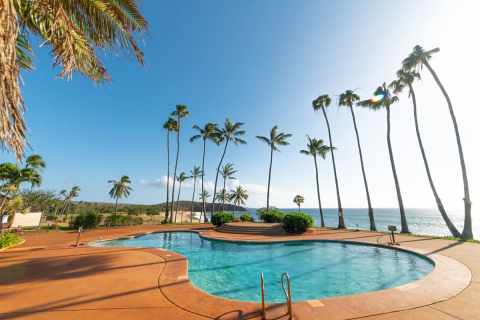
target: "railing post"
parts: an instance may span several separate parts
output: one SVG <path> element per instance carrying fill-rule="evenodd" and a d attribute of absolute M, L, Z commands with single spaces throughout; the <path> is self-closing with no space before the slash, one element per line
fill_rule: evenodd
<path fill-rule="evenodd" d="M 262 307 L 261 316 L 262 320 L 264 320 L 266 319 L 265 302 L 265 297 L 264 280 L 264 275 L 262 271 L 260 278 L 261 278 L 261 291 Z"/>
<path fill-rule="evenodd" d="M 283 290 L 287 300 L 288 315 L 288 319 L 290 320 L 293 319 L 293 315 L 291 293 L 291 289 L 290 280 L 287 272 L 282 274 L 281 282 Z M 286 281 L 287 288 L 285 288 L 285 283 Z"/>

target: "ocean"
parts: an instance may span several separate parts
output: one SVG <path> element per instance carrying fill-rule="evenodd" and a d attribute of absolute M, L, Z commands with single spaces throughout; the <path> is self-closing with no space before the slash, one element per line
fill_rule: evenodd
<path fill-rule="evenodd" d="M 412 209 L 405 209 L 410 232 L 421 235 L 444 236 L 451 236 L 438 210 L 432 209 Z M 369 230 L 369 225 L 368 212 L 366 208 L 344 208 L 344 215 L 345 222 L 348 228 Z M 388 225 L 396 225 L 400 231 L 400 217 L 398 209 L 386 208 L 374 209 L 375 220 L 378 231 L 387 231 Z M 325 222 L 328 227 L 337 227 L 338 223 L 338 213 L 337 209 L 331 208 L 323 209 Z M 449 216 L 461 233 L 463 226 L 464 221 L 463 210 L 448 211 Z M 320 218 L 318 209 L 306 208 L 301 208 L 301 211 L 310 215 L 314 218 L 316 226 L 320 226 Z M 480 239 L 480 220 L 473 214 L 474 239 Z M 257 219 L 256 209 L 247 209 L 253 216 Z M 285 212 L 294 212 L 298 209 L 280 209 Z"/>

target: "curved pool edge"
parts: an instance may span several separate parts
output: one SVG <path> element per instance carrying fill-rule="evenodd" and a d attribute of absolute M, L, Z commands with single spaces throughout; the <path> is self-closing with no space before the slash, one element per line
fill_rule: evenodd
<path fill-rule="evenodd" d="M 374 246 L 413 253 L 433 262 L 434 266 L 433 271 L 418 280 L 396 287 L 375 291 L 350 295 L 294 302 L 294 315 L 301 318 L 330 318 L 334 314 L 336 319 L 346 319 L 370 316 L 422 307 L 447 300 L 457 295 L 469 286 L 472 277 L 470 269 L 458 261 L 436 253 L 431 255 L 426 251 L 409 247 L 395 247 L 371 243 L 364 240 L 327 239 L 313 236 L 306 238 L 298 237 L 266 237 L 262 239 L 241 239 L 235 234 L 228 238 L 228 234 L 222 233 L 220 238 L 213 236 L 211 230 L 204 230 L 184 229 L 147 232 L 109 239 L 102 239 L 101 241 L 117 240 L 121 238 L 131 238 L 153 233 L 174 232 L 194 232 L 204 239 L 219 241 L 255 243 L 268 243 L 300 241 L 331 241 Z M 143 248 L 143 250 L 164 259 L 165 265 L 161 273 L 158 277 L 158 286 L 163 295 L 177 307 L 197 315 L 216 318 L 219 314 L 229 314 L 233 310 L 242 314 L 257 314 L 260 307 L 259 303 L 231 300 L 210 294 L 195 286 L 188 278 L 188 259 L 181 254 L 163 249 L 149 248 Z M 269 304 L 269 316 L 285 314 L 285 304 Z M 93 241 L 88 244 L 93 244 L 98 241 Z"/>

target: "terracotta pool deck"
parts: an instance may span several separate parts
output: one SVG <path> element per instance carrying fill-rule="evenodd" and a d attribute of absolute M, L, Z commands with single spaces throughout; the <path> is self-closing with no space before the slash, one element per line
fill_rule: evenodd
<path fill-rule="evenodd" d="M 32 232 L 24 235 L 26 242 L 18 247 L 0 253 L 0 319 L 160 319 L 164 320 L 189 319 L 259 319 L 259 304 L 226 300 L 209 295 L 191 285 L 188 279 L 186 258 L 173 252 L 155 249 L 100 248 L 84 246 L 77 248 L 71 247 L 76 238 L 76 233 L 60 232 Z M 377 320 L 406 319 L 410 320 L 421 319 L 443 320 L 456 319 L 480 319 L 480 244 L 401 235 L 397 238 L 401 248 L 423 253 L 435 261 L 436 267 L 432 273 L 419 281 L 396 288 L 356 295 L 294 303 L 294 319 L 373 319 Z M 370 243 L 386 243 L 381 234 L 371 232 L 324 229 L 311 234 L 299 236 L 269 236 L 229 234 L 209 230 L 200 232 L 203 237 L 241 241 L 340 240 Z M 192 230 L 196 226 L 145 226 L 95 230 L 86 232 L 82 236 L 82 242 L 106 239 L 147 232 L 177 230 Z M 285 319 L 286 305 L 270 305 L 267 312 L 267 319 Z"/>

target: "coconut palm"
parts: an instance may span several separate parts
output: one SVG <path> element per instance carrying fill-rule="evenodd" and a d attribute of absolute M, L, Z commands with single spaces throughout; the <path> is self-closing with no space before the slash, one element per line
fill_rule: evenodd
<path fill-rule="evenodd" d="M 413 84 L 416 79 L 420 79 L 419 73 L 414 70 L 408 70 L 402 69 L 397 72 L 397 80 L 395 80 L 390 84 L 390 88 L 393 89 L 395 94 L 400 94 L 407 86 L 409 95 L 412 100 L 416 134 L 421 153 L 427 175 L 428 180 L 441 215 L 451 233 L 455 237 L 461 237 L 460 233 L 448 216 L 434 184 L 427 158 L 420 132 L 417 113 L 417 106 L 415 92 L 413 86 Z"/>
<path fill-rule="evenodd" d="M 177 126 L 176 135 L 176 154 L 174 170 L 173 178 L 172 193 L 171 200 L 172 198 L 171 210 L 169 210 L 173 213 L 174 200 L 175 192 L 175 182 L 176 182 L 175 178 L 177 175 L 177 170 L 179 158 L 180 144 L 180 138 L 181 122 L 182 118 L 183 118 L 189 115 L 189 112 L 187 106 L 183 105 L 176 105 L 176 110 L 171 113 L 172 116 L 176 117 Z M 172 216 L 170 216 L 170 222 L 172 222 Z"/>
<path fill-rule="evenodd" d="M 223 189 L 226 194 L 226 183 L 227 185 L 228 180 L 233 180 L 237 178 L 234 176 L 238 171 L 234 169 L 234 167 L 233 163 L 226 163 L 221 169 L 220 175 L 221 174 L 223 178 Z M 224 208 L 225 202 L 228 202 L 228 197 L 224 197 L 222 201 L 222 211 L 224 211 Z"/>
<path fill-rule="evenodd" d="M 222 202 L 222 211 L 224 211 L 224 206 L 225 202 L 229 202 L 230 200 L 230 195 L 227 191 L 226 189 L 221 189 L 216 195 L 216 200 L 219 200 L 217 201 Z"/>
<path fill-rule="evenodd" d="M 179 183 L 178 190 L 178 194 L 176 204 L 175 216 L 174 221 L 176 224 L 179 206 L 179 202 L 181 193 L 181 187 L 184 182 L 191 178 L 191 177 L 186 174 L 185 172 L 181 172 L 179 176 L 178 175 L 177 180 Z M 183 219 L 183 210 L 180 221 L 181 223 Z"/>
<path fill-rule="evenodd" d="M 321 227 L 325 227 L 324 216 L 321 201 L 319 182 L 318 171 L 317 157 L 319 156 L 325 159 L 327 154 L 332 149 L 324 144 L 323 140 L 314 138 L 307 136 L 308 141 L 306 150 L 301 150 L 300 153 L 312 156 L 314 160 L 316 179 L 317 195 L 319 206 L 319 211 L 320 217 Z"/>
<path fill-rule="evenodd" d="M 134 37 L 147 29 L 148 25 L 138 8 L 137 0 L 70 1 L 66 0 L 51 1 L 11 0 L 0 0 L 0 87 L 0 107 L 1 121 L 0 140 L 4 146 L 13 151 L 18 159 L 22 158 L 25 146 L 26 126 L 24 120 L 24 104 L 20 87 L 20 69 L 32 70 L 32 49 L 29 41 L 33 38 L 39 38 L 41 43 L 50 45 L 55 66 L 61 67 L 60 77 L 70 79 L 76 70 L 96 82 L 109 80 L 108 74 L 99 57 L 99 53 L 104 50 L 131 49 L 139 62 L 143 64 L 143 55 Z"/>
<path fill-rule="evenodd" d="M 239 122 L 233 122 L 227 118 L 225 121 L 224 126 L 220 131 L 220 142 L 225 142 L 224 148 L 217 168 L 214 186 L 214 191 L 212 201 L 211 215 L 215 210 L 215 204 L 217 187 L 218 179 L 220 171 L 227 149 L 229 142 L 233 142 L 235 145 L 242 144 L 246 144 L 246 141 L 241 138 L 245 134 L 245 130 L 242 130 L 243 123 Z"/>
<path fill-rule="evenodd" d="M 170 118 L 164 123 L 163 127 L 166 131 L 167 135 L 167 176 L 166 197 L 165 217 L 164 221 L 168 223 L 170 210 L 169 205 L 169 197 L 170 175 L 170 133 L 173 132 L 177 132 L 178 130 L 178 125 L 176 120 L 172 118 Z M 173 203 L 173 199 L 172 197 L 172 201 Z"/>
<path fill-rule="evenodd" d="M 236 208 L 238 207 L 245 204 L 247 199 L 248 199 L 248 191 L 241 186 L 239 184 L 236 188 L 230 191 L 230 201 L 234 202 L 233 215 L 235 215 Z"/>
<path fill-rule="evenodd" d="M 208 140 L 212 141 L 217 144 L 218 144 L 220 138 L 218 129 L 217 124 L 213 123 L 206 123 L 203 128 L 201 128 L 195 124 L 192 129 L 198 130 L 198 134 L 191 137 L 189 142 L 193 142 L 199 139 L 203 140 L 202 168 L 201 183 L 201 189 L 202 195 L 205 191 L 204 186 L 205 164 L 206 144 Z M 204 221 L 208 221 L 206 217 L 206 206 L 205 201 L 202 201 L 202 213 L 204 216 Z"/>
<path fill-rule="evenodd" d="M 191 173 L 191 177 L 193 180 L 193 188 L 191 206 L 190 219 L 190 223 L 193 223 L 193 211 L 195 195 L 196 190 L 196 186 L 197 178 L 201 176 L 202 175 L 202 171 L 200 167 L 198 166 L 194 166 L 190 173 Z"/>
<path fill-rule="evenodd" d="M 353 90 L 346 90 L 345 92 L 340 94 L 339 101 L 339 106 L 344 106 L 349 108 L 351 114 L 355 132 L 356 136 L 357 145 L 360 161 L 362 173 L 366 195 L 368 208 L 368 213 L 371 231 L 376 231 L 376 227 L 372 205 L 369 190 L 364 164 L 362 151 L 359 134 L 357 126 L 355 114 L 354 110 L 353 105 L 361 99 Z"/>
<path fill-rule="evenodd" d="M 304 203 L 304 197 L 301 195 L 296 195 L 293 200 L 293 201 L 298 207 L 298 212 L 300 212 L 300 208 L 302 203 Z"/>
<path fill-rule="evenodd" d="M 385 83 L 384 83 L 374 91 L 374 97 L 371 99 L 358 102 L 358 105 L 369 108 L 372 110 L 377 110 L 385 108 L 387 113 L 387 142 L 390 160 L 399 206 L 401 221 L 401 233 L 409 233 L 409 230 L 405 212 L 403 202 L 400 186 L 396 170 L 390 136 L 391 127 L 390 120 L 390 109 L 392 104 L 399 101 L 398 97 L 391 92 Z"/>
<path fill-rule="evenodd" d="M 455 133 L 459 157 L 463 180 L 464 190 L 464 199 L 463 197 L 465 214 L 464 221 L 464 228 L 461 235 L 463 239 L 473 239 L 471 211 L 471 201 L 469 189 L 469 185 L 467 172 L 460 135 L 459 130 L 454 111 L 450 98 L 447 92 L 435 71 L 434 71 L 429 62 L 433 54 L 439 52 L 440 48 L 437 48 L 427 51 L 420 46 L 416 45 L 411 53 L 407 58 L 403 60 L 403 68 L 406 70 L 417 70 L 423 66 L 427 68 L 433 77 L 437 85 L 440 89 L 447 103 L 449 110 Z"/>
<path fill-rule="evenodd" d="M 21 185 L 25 183 L 29 183 L 31 188 L 40 186 L 42 182 L 42 177 L 41 175 L 42 171 L 45 167 L 45 163 L 41 156 L 37 155 L 31 155 L 26 159 L 24 167 L 20 167 L 16 164 L 7 162 L 0 164 L 0 196 L 2 200 L 0 204 L 0 232 L 3 224 L 1 222 L 5 211 L 11 211 L 7 208 L 13 209 L 19 207 L 15 204 L 21 203 L 21 198 L 19 195 Z"/>
<path fill-rule="evenodd" d="M 328 118 L 325 110 L 331 103 L 331 98 L 326 94 L 318 97 L 312 102 L 312 106 L 315 111 L 322 110 L 327 127 L 329 139 L 329 142 L 331 150 L 331 155 L 334 174 L 336 191 L 338 210 L 339 221 L 338 228 L 340 229 L 345 228 L 345 224 L 344 220 L 343 209 L 341 202 L 341 200 L 339 188 L 339 184 L 337 175 L 335 159 L 333 149 L 332 139 L 330 126 Z"/>
<path fill-rule="evenodd" d="M 64 215 L 66 220 L 68 221 L 68 213 L 67 215 L 68 210 L 72 203 L 73 199 L 77 198 L 79 195 L 81 190 L 79 186 L 74 186 L 69 190 L 71 191 L 63 190 L 59 194 L 64 197 L 62 210 L 61 211 L 61 215 Z"/>
<path fill-rule="evenodd" d="M 131 182 L 130 178 L 125 175 L 120 178 L 120 180 L 109 180 L 108 183 L 112 184 L 112 188 L 109 192 L 109 194 L 111 198 L 115 199 L 114 217 L 113 222 L 115 224 L 117 212 L 118 203 L 119 199 L 125 197 L 125 198 L 129 196 L 132 190 L 132 187 L 130 186 Z"/>
<path fill-rule="evenodd" d="M 261 136 L 255 136 L 260 140 L 267 144 L 270 148 L 270 160 L 268 177 L 267 192 L 267 205 L 266 210 L 269 210 L 271 175 L 273 155 L 273 151 L 279 151 L 279 146 L 288 145 L 290 143 L 286 140 L 292 136 L 292 135 L 288 133 L 278 132 L 278 128 L 279 127 L 275 126 L 271 129 L 269 137 Z"/>

